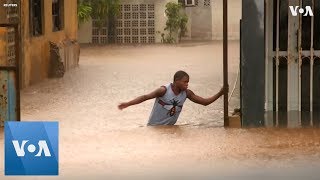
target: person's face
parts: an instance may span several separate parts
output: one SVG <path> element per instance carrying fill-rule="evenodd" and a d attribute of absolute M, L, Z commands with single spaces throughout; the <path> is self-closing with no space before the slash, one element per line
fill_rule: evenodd
<path fill-rule="evenodd" d="M 177 85 L 179 89 L 183 90 L 187 90 L 188 88 L 189 78 L 186 76 L 185 75 L 182 79 L 178 80 L 176 80 L 176 85 Z"/>

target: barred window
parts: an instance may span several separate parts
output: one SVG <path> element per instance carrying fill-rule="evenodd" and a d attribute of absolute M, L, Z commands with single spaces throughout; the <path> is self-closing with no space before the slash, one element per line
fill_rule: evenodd
<path fill-rule="evenodd" d="M 29 0 L 30 7 L 29 11 L 30 15 L 30 32 L 32 36 L 39 36 L 43 34 L 43 0 Z"/>
<path fill-rule="evenodd" d="M 63 15 L 64 5 L 63 7 L 64 1 L 62 0 L 52 0 L 52 19 L 53 31 L 59 31 L 63 29 Z"/>

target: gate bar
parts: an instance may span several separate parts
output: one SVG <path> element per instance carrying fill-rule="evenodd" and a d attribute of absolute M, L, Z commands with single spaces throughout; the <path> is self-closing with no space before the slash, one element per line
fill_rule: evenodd
<path fill-rule="evenodd" d="M 314 79 L 313 74 L 314 57 L 314 16 L 312 16 L 311 19 L 311 39 L 310 56 L 310 112 L 313 112 L 313 77 Z M 315 2 L 316 1 L 312 0 L 312 9 L 315 9 Z"/>
<path fill-rule="evenodd" d="M 228 5 L 227 0 L 223 0 L 223 85 L 225 90 L 224 91 L 224 127 L 229 126 L 228 113 L 228 92 L 229 88 L 228 83 L 228 23 L 228 13 L 227 9 Z"/>

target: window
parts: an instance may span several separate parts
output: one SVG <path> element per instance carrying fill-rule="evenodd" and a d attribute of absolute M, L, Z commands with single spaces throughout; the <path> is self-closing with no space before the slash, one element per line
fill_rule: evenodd
<path fill-rule="evenodd" d="M 185 6 L 191 7 L 195 6 L 195 0 L 185 0 Z"/>
<path fill-rule="evenodd" d="M 43 0 L 30 0 L 29 3 L 30 22 L 30 31 L 32 36 L 38 36 L 43 34 Z"/>
<path fill-rule="evenodd" d="M 63 3 L 64 5 L 63 0 L 52 0 L 52 21 L 53 31 L 59 31 L 63 29 L 63 6 L 64 8 Z"/>

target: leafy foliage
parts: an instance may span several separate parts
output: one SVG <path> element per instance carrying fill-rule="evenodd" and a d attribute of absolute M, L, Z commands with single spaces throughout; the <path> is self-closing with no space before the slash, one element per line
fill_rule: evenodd
<path fill-rule="evenodd" d="M 88 21 L 91 16 L 92 11 L 92 7 L 88 4 L 82 1 L 80 1 L 78 0 L 77 17 L 78 15 L 78 25 L 79 25 L 87 21 Z"/>
<path fill-rule="evenodd" d="M 79 22 L 82 23 L 86 21 L 91 17 L 91 18 L 96 19 L 97 26 L 98 26 L 100 30 L 107 22 L 109 18 L 115 18 L 119 13 L 119 8 L 120 4 L 119 0 L 78 0 L 78 14 Z"/>
<path fill-rule="evenodd" d="M 177 37 L 179 37 L 179 41 L 180 41 L 182 36 L 187 32 L 187 28 L 186 26 L 188 21 L 188 17 L 187 16 L 183 10 L 183 7 L 181 3 L 169 2 L 166 4 L 166 8 L 165 13 L 167 17 L 166 26 L 164 29 L 164 30 L 169 32 L 167 36 L 168 37 L 163 37 L 166 35 L 162 34 L 162 39 L 164 43 L 173 43 L 177 42 Z"/>
<path fill-rule="evenodd" d="M 119 0 L 92 0 L 92 7 L 94 10 L 92 13 L 92 17 L 97 20 L 96 21 L 98 26 L 100 29 L 106 22 L 110 17 L 115 17 L 118 15 L 119 11 Z"/>

